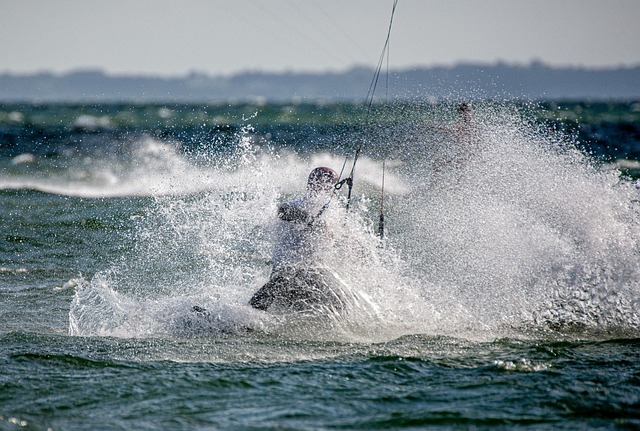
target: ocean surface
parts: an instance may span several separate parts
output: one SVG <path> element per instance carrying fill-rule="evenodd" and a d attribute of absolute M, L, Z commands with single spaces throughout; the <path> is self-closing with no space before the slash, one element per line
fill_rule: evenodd
<path fill-rule="evenodd" d="M 565 430 L 588 429 L 640 429 L 640 102 L 501 102 L 474 100 L 472 131 L 461 136 L 454 101 L 374 105 L 370 112 L 361 104 L 234 104 L 226 105 L 104 104 L 0 104 L 0 430 L 141 430 L 506 429 Z M 351 201 L 342 187 L 322 217 L 330 233 L 324 240 L 322 262 L 344 280 L 349 300 L 344 311 L 321 314 L 272 314 L 250 308 L 247 300 L 267 280 L 277 204 L 303 191 L 307 174 L 314 166 L 327 165 L 347 176 L 360 146 Z M 386 218 L 384 239 L 376 234 L 381 208 Z M 207 309 L 206 319 L 193 311 L 194 305 Z"/>

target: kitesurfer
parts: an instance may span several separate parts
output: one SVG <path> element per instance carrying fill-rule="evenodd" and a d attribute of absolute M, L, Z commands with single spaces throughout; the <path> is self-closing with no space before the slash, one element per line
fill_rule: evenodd
<path fill-rule="evenodd" d="M 317 167 L 311 171 L 308 177 L 305 195 L 299 199 L 281 204 L 278 209 L 277 238 L 272 256 L 272 272 L 269 280 L 252 297 L 248 303 L 253 307 L 260 310 L 275 309 L 285 311 L 307 311 L 319 307 L 334 307 L 339 305 L 339 298 L 331 288 L 331 274 L 324 270 L 318 263 L 319 248 L 327 234 L 326 224 L 322 217 L 330 202 L 339 176 L 333 169 L 326 167 Z"/>

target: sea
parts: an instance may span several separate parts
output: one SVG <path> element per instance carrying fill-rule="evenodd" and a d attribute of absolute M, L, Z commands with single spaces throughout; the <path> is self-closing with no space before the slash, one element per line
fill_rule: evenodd
<path fill-rule="evenodd" d="M 640 429 L 640 101 L 566 101 L 472 100 L 472 126 L 461 135 L 456 109 L 459 98 L 371 103 L 323 102 L 270 103 L 262 101 L 213 104 L 177 103 L 0 103 L 0 430 L 8 430 L 513 430 Z M 322 263 L 343 281 L 346 307 L 324 313 L 266 312 L 249 307 L 250 296 L 268 280 L 278 204 L 304 192 L 307 174 L 315 166 L 330 166 L 346 178 L 354 173 L 350 197 L 347 183 L 330 198 L 323 214 Z"/>

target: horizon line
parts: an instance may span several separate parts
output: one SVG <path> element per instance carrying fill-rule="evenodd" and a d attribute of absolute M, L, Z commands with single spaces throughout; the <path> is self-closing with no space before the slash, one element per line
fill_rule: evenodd
<path fill-rule="evenodd" d="M 205 78 L 230 78 L 237 76 L 253 74 L 276 75 L 322 75 L 347 73 L 359 70 L 374 70 L 374 66 L 354 64 L 348 67 L 340 69 L 308 70 L 300 69 L 283 70 L 251 69 L 242 69 L 234 72 L 224 73 L 213 73 L 195 69 L 178 74 L 170 74 L 146 72 L 118 72 L 110 71 L 103 67 L 81 66 L 62 71 L 47 69 L 41 69 L 30 71 L 22 71 L 0 70 L 0 76 L 27 77 L 46 75 L 61 77 L 80 74 L 99 74 L 106 77 L 121 78 L 132 77 L 141 78 L 181 79 L 198 77 Z M 436 69 L 454 69 L 458 67 L 493 67 L 528 68 L 538 67 L 557 70 L 603 71 L 626 70 L 640 68 L 640 62 L 634 65 L 626 64 L 594 66 L 576 65 L 554 65 L 538 59 L 532 59 L 528 63 L 518 62 L 509 62 L 505 60 L 497 60 L 489 62 L 463 60 L 452 63 L 446 63 L 420 64 L 390 68 L 389 71 L 395 73 L 401 73 L 409 71 Z"/>

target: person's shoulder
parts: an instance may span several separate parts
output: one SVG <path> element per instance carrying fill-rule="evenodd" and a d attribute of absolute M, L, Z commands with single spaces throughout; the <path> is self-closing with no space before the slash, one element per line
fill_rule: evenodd
<path fill-rule="evenodd" d="M 303 209 L 307 206 L 308 206 L 308 199 L 307 199 L 303 197 L 297 197 L 290 200 L 281 203 L 278 208 L 287 208 L 291 207 Z"/>

